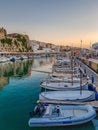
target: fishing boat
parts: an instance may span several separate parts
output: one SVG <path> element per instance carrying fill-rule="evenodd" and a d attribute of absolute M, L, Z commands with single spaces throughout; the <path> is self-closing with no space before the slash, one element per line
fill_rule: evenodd
<path fill-rule="evenodd" d="M 70 73 L 69 76 L 65 75 L 66 76 L 59 76 L 58 74 L 56 75 L 51 74 L 53 75 L 49 75 L 48 80 L 49 78 L 49 81 L 55 82 L 56 81 L 63 82 L 61 81 L 66 82 L 72 82 L 72 79 Z M 73 83 L 76 82 L 80 82 L 80 78 L 73 75 Z M 88 82 L 90 82 L 88 75 L 87 77 L 83 77 L 82 79 Z"/>
<path fill-rule="evenodd" d="M 69 78 L 68 76 L 64 74 L 64 77 L 63 78 L 59 76 L 55 77 L 53 75 L 51 76 L 47 76 L 49 77 L 45 80 L 40 82 L 40 86 L 43 88 L 51 90 L 62 90 L 60 91 L 69 90 L 80 90 L 81 89 L 88 90 L 88 83 L 91 83 L 88 77 L 84 77 L 83 79 L 83 74 L 80 70 L 80 77 L 81 78 L 77 77 L 78 78 L 74 77 L 73 73 L 69 75 L 71 76 Z"/>
<path fill-rule="evenodd" d="M 64 58 L 65 59 L 60 58 L 62 59 L 57 59 L 54 64 L 54 65 L 59 66 L 70 65 L 71 64 L 71 60 L 67 58 L 68 59 Z"/>
<path fill-rule="evenodd" d="M 45 80 L 40 82 L 40 86 L 43 88 L 50 90 L 62 90 L 60 91 L 69 90 L 80 90 L 82 88 L 84 90 L 88 90 L 88 81 L 82 82 L 81 86 L 80 84 L 80 80 L 76 80 L 76 77 L 74 80 L 74 77 L 72 82 L 72 79 L 67 79 L 66 77 L 66 80 L 62 81 L 53 81 Z"/>
<path fill-rule="evenodd" d="M 35 114 L 36 112 L 37 114 L 38 110 L 39 109 L 40 112 L 42 112 L 42 114 L 40 113 L 40 117 L 34 117 L 30 118 L 29 122 L 28 123 L 30 127 L 39 127 L 54 126 L 64 126 L 77 125 L 85 123 L 89 121 L 90 121 L 96 117 L 96 113 L 92 106 L 86 105 L 74 105 L 76 106 L 70 105 L 58 105 L 50 104 L 46 106 L 45 104 L 44 109 L 43 111 L 42 108 L 36 108 Z"/>
<path fill-rule="evenodd" d="M 4 57 L 0 57 L 0 63 L 4 63 L 10 61 L 10 59 L 6 57 L 2 56 Z"/>
<path fill-rule="evenodd" d="M 39 99 L 42 100 L 48 100 L 63 101 L 81 101 L 82 102 L 87 101 L 91 101 L 96 99 L 96 95 L 94 91 L 84 90 L 81 91 L 77 90 L 73 91 L 69 90 L 71 91 L 49 91 L 41 92 L 39 95 Z"/>

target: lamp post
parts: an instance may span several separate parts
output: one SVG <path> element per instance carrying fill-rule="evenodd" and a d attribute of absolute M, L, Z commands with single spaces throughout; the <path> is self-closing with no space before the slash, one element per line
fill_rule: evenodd
<path fill-rule="evenodd" d="M 80 55 L 82 58 L 82 39 L 81 42 L 80 51 Z"/>

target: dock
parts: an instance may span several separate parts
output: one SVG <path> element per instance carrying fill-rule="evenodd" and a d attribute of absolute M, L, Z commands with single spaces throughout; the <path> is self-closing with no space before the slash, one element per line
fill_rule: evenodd
<path fill-rule="evenodd" d="M 37 102 L 42 103 L 50 104 L 63 105 L 89 105 L 93 106 L 93 107 L 97 112 L 98 110 L 98 101 L 94 101 L 84 102 L 75 101 L 77 102 L 71 101 L 64 101 L 50 100 L 40 100 Z M 98 74 L 86 65 L 80 61 L 78 61 L 82 64 L 82 68 L 86 67 L 87 71 L 87 74 L 90 78 L 92 74 L 94 75 L 95 79 L 94 85 L 96 88 L 97 93 L 98 91 Z"/>
<path fill-rule="evenodd" d="M 52 74 L 52 72 L 50 71 L 46 71 L 36 70 L 32 69 L 32 71 L 38 72 L 41 73 L 45 73 Z"/>

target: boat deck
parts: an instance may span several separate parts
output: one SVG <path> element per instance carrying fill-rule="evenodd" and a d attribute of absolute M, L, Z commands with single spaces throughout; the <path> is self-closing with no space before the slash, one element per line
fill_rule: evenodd
<path fill-rule="evenodd" d="M 98 110 L 98 101 L 94 101 L 86 102 L 80 102 L 66 101 L 62 101 L 50 100 L 52 101 L 46 100 L 39 100 L 39 103 L 43 103 L 52 104 L 65 105 L 90 105 L 94 107 L 97 112 Z"/>

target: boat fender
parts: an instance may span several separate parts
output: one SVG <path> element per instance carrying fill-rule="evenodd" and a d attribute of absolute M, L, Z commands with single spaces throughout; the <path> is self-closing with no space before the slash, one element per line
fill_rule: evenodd
<path fill-rule="evenodd" d="M 91 79 L 93 85 L 94 82 L 94 75 L 91 75 Z"/>
<path fill-rule="evenodd" d="M 98 93 L 95 94 L 95 99 L 98 100 Z"/>
<path fill-rule="evenodd" d="M 91 84 L 88 84 L 88 90 L 96 92 L 96 91 L 95 87 Z"/>

